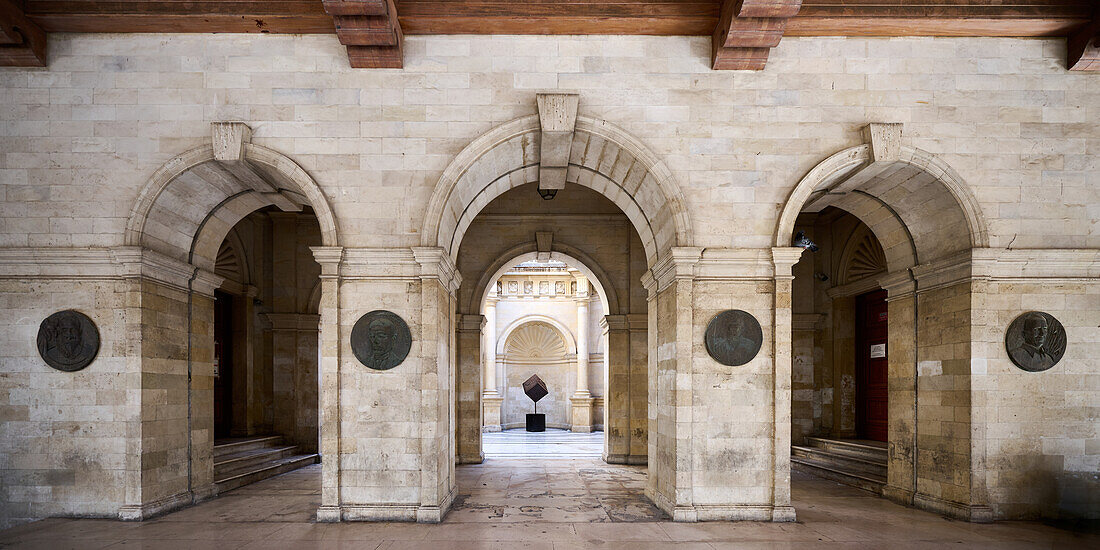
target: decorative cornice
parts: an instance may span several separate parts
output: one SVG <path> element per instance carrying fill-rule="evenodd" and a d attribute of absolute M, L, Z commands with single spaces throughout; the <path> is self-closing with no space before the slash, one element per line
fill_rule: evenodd
<path fill-rule="evenodd" d="M 751 280 L 756 281 L 772 279 L 774 270 L 772 258 L 767 249 L 713 248 L 703 250 L 702 255 L 696 267 L 696 280 Z"/>
<path fill-rule="evenodd" d="M 1100 249 L 1020 249 L 982 248 L 973 250 L 972 259 L 972 269 L 974 278 L 1009 281 L 1039 279 L 1069 281 L 1094 280 L 1100 278 Z"/>
<path fill-rule="evenodd" d="M 875 279 L 879 287 L 887 291 L 887 301 L 909 297 L 915 293 L 916 289 L 916 283 L 911 272 L 907 269 L 904 269 L 888 273 Z"/>
<path fill-rule="evenodd" d="M 204 295 L 213 295 L 214 290 L 220 287 L 224 278 L 213 273 L 157 252 L 137 246 L 122 246 L 107 248 L 0 248 L 0 279 L 101 280 L 149 279 L 186 292 L 189 288 Z"/>
<path fill-rule="evenodd" d="M 696 266 L 699 262 L 704 249 L 700 247 L 672 247 L 669 254 L 663 255 L 643 277 L 642 284 L 651 294 L 662 291 L 670 285 L 673 281 L 694 279 L 696 275 Z"/>
<path fill-rule="evenodd" d="M 480 333 L 486 321 L 486 317 L 482 315 L 461 314 L 459 317 L 457 324 L 457 332 L 467 332 Z"/>
<path fill-rule="evenodd" d="M 916 282 L 916 289 L 918 293 L 942 288 L 969 281 L 971 277 L 971 250 L 967 249 L 934 261 L 912 267 L 911 271 Z"/>
<path fill-rule="evenodd" d="M 316 314 L 290 313 L 266 313 L 261 315 L 270 325 L 270 329 L 274 331 L 288 331 L 315 332 L 319 330 L 320 322 L 320 316 Z"/>
<path fill-rule="evenodd" d="M 420 266 L 420 279 L 437 279 L 452 294 L 456 293 L 461 284 L 462 279 L 454 262 L 442 247 L 415 247 L 411 250 L 415 260 Z"/>
<path fill-rule="evenodd" d="M 792 278 L 792 268 L 800 259 L 805 249 L 798 247 L 773 247 L 771 250 L 771 256 L 775 278 Z"/>

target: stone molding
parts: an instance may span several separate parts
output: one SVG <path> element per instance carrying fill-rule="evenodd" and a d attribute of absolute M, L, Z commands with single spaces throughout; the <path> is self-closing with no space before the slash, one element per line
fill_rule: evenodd
<path fill-rule="evenodd" d="M 453 295 L 463 280 L 452 259 L 439 247 L 387 248 L 317 247 L 310 247 L 315 259 L 322 267 L 321 279 L 336 278 L 342 281 L 363 280 L 390 280 L 419 281 L 431 279 L 438 280 Z"/>
<path fill-rule="evenodd" d="M 826 316 L 824 314 L 810 313 L 796 313 L 792 315 L 792 330 L 797 331 L 814 331 L 821 330 Z"/>
<path fill-rule="evenodd" d="M 748 280 L 757 281 L 772 280 L 775 270 L 774 255 L 764 248 L 754 249 L 732 248 L 706 248 L 703 252 L 696 269 L 696 280 Z"/>
<path fill-rule="evenodd" d="M 880 276 L 872 275 L 848 283 L 830 288 L 825 291 L 827 297 L 832 299 L 855 296 L 876 290 L 881 288 Z"/>
<path fill-rule="evenodd" d="M 672 247 L 669 254 L 663 255 L 642 277 L 642 285 L 652 296 L 662 291 L 675 281 L 684 279 L 693 280 L 696 275 L 696 267 L 702 256 L 704 249 L 699 247 Z"/>
<path fill-rule="evenodd" d="M 185 491 L 143 504 L 126 505 L 119 508 L 118 519 L 122 521 L 140 521 L 188 506 L 197 502 L 190 491 Z"/>
<path fill-rule="evenodd" d="M 189 289 L 206 296 L 213 296 L 215 290 L 222 285 L 224 278 L 211 272 L 151 250 L 136 246 L 123 246 L 106 248 L 0 248 L 0 279 L 93 280 L 115 280 L 148 279 L 185 292 Z"/>
<path fill-rule="evenodd" d="M 792 268 L 800 259 L 805 250 L 798 247 L 790 247 L 780 246 L 771 248 L 771 259 L 773 267 L 773 277 L 776 279 L 793 279 Z"/>
<path fill-rule="evenodd" d="M 320 329 L 320 314 L 292 313 L 265 313 L 260 315 L 270 324 L 270 330 L 277 331 L 316 332 Z"/>
<path fill-rule="evenodd" d="M 459 332 L 480 333 L 486 321 L 485 316 L 473 314 L 458 314 L 457 330 Z"/>
<path fill-rule="evenodd" d="M 1020 249 L 985 248 L 974 249 L 971 260 L 973 277 L 978 278 L 1010 282 L 1015 281 L 1029 281 L 1037 279 L 1071 282 L 1100 279 L 1100 249 Z"/>

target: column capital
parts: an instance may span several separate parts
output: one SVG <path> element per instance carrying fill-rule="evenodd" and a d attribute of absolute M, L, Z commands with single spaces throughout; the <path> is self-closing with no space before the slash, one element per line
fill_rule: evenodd
<path fill-rule="evenodd" d="M 340 265 L 344 257 L 344 247 L 331 247 L 317 246 L 309 248 L 313 253 L 315 260 L 321 267 L 321 278 L 334 277 L 338 276 Z"/>
<path fill-rule="evenodd" d="M 793 278 L 792 269 L 795 264 L 799 261 L 805 249 L 798 247 L 773 247 L 771 250 L 772 260 L 774 265 L 776 278 Z"/>
<path fill-rule="evenodd" d="M 486 317 L 482 315 L 461 314 L 463 315 L 459 315 L 457 331 L 460 332 L 480 332 L 486 321 Z"/>

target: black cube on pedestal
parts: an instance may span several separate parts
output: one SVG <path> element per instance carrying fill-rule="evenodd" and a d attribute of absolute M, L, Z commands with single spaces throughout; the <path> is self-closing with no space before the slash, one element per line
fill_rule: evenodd
<path fill-rule="evenodd" d="M 526 416 L 526 432 L 545 432 L 545 413 L 528 413 Z"/>

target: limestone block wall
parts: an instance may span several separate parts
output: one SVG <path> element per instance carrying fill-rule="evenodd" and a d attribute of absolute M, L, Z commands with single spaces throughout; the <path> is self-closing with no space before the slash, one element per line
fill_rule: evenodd
<path fill-rule="evenodd" d="M 976 323 L 972 333 L 975 356 L 971 366 L 975 411 L 974 415 L 976 444 L 973 474 L 986 491 L 995 518 L 1046 518 L 1059 519 L 1100 517 L 1100 450 L 1098 434 L 1100 414 L 1095 389 L 1100 383 L 1096 354 L 1100 341 L 1100 285 L 1095 281 L 1024 279 L 1013 281 L 975 282 L 972 289 Z M 1004 347 L 1005 329 L 1019 314 L 1034 310 L 1050 313 L 1064 325 L 1068 340 L 1065 355 L 1052 369 L 1037 373 L 1022 371 L 1011 362 Z"/>
<path fill-rule="evenodd" d="M 136 334 L 140 327 L 139 292 L 135 283 L 106 280 L 76 281 L 52 281 L 0 279 L 0 302 L 5 314 L 0 316 L 0 415 L 0 529 L 51 515 L 116 517 L 121 506 L 141 499 L 140 482 L 143 463 L 139 453 L 142 427 L 141 361 L 133 352 L 139 350 Z M 55 370 L 40 359 L 35 342 L 41 320 L 62 309 L 74 309 L 90 316 L 100 332 L 101 346 L 95 361 L 85 369 L 71 373 Z"/>

